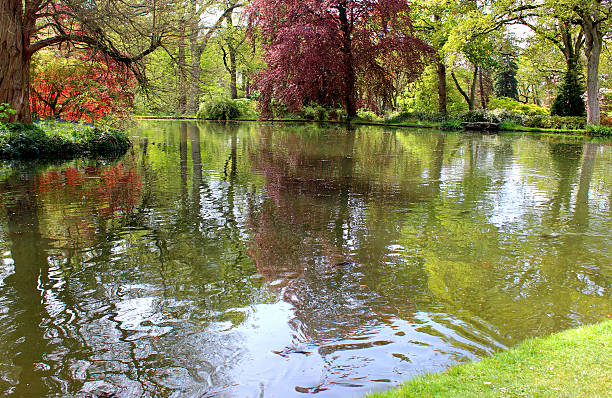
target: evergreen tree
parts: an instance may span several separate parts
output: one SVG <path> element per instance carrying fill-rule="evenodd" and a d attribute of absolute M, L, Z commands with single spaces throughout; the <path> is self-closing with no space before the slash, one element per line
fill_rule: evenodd
<path fill-rule="evenodd" d="M 496 96 L 501 97 L 506 97 L 518 100 L 518 83 L 516 77 L 518 69 L 518 66 L 513 58 L 510 54 L 503 54 L 501 65 L 502 69 L 497 74 L 495 79 L 494 90 Z"/>
<path fill-rule="evenodd" d="M 558 93 L 551 106 L 551 115 L 568 116 L 586 116 L 586 106 L 583 98 L 584 88 L 577 67 L 573 67 L 568 69 Z"/>

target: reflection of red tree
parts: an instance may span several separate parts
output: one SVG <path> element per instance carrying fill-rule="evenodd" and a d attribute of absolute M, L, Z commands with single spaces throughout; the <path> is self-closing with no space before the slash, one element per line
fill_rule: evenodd
<path fill-rule="evenodd" d="M 118 217 L 132 212 L 139 203 L 142 185 L 140 177 L 129 164 L 122 163 L 104 167 L 68 167 L 60 170 L 55 169 L 42 173 L 37 176 L 34 188 L 41 200 L 52 206 L 56 206 L 69 210 L 58 213 L 51 212 L 48 216 L 51 221 L 55 215 L 63 219 L 62 223 L 51 223 L 58 225 L 67 225 L 69 229 L 73 227 L 77 228 L 79 239 L 85 239 L 92 238 L 95 233 L 96 218 L 109 218 Z M 66 235 L 67 231 L 49 231 L 50 236 L 58 232 L 62 235 Z M 53 236 L 58 240 L 62 236 Z M 72 212 L 71 208 L 78 209 Z"/>
<path fill-rule="evenodd" d="M 109 168 L 103 173 L 101 183 L 96 193 L 99 202 L 107 205 L 98 209 L 103 217 L 109 217 L 118 212 L 125 214 L 133 211 L 135 207 L 139 202 L 141 189 L 141 177 L 130 168 L 125 167 L 123 163 Z"/>

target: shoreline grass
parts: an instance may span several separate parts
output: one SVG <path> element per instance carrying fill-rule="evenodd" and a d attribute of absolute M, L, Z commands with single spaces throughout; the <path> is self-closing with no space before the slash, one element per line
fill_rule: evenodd
<path fill-rule="evenodd" d="M 370 121 L 362 119 L 355 119 L 349 122 L 334 120 L 321 120 L 321 121 L 306 119 L 291 118 L 281 119 L 270 119 L 240 118 L 228 120 L 218 120 L 198 118 L 193 116 L 135 116 L 136 119 L 147 120 L 205 121 L 216 122 L 252 122 L 275 123 L 314 123 L 337 124 L 359 125 L 370 126 L 393 127 L 418 128 L 460 132 L 467 131 L 452 125 L 448 128 L 445 123 L 435 122 L 405 121 L 406 122 Z M 516 133 L 551 134 L 572 136 L 595 137 L 608 137 L 612 138 L 612 136 L 606 133 L 601 133 L 596 130 L 584 129 L 560 129 L 529 127 L 517 125 L 506 128 L 501 127 L 499 131 L 491 132 L 486 132 L 495 134 Z"/>
<path fill-rule="evenodd" d="M 612 319 L 598 324 L 573 329 L 546 337 L 529 339 L 506 351 L 480 361 L 456 366 L 442 373 L 419 376 L 408 381 L 400 387 L 384 392 L 369 394 L 367 398 L 452 397 L 560 397 L 612 397 Z"/>
<path fill-rule="evenodd" d="M 79 157 L 106 157 L 124 154 L 131 145 L 129 138 L 126 133 L 115 129 L 75 123 L 64 121 L 56 121 L 44 120 L 33 124 L 9 123 L 0 123 L 0 159 L 24 160 L 43 159 L 71 159 Z"/>

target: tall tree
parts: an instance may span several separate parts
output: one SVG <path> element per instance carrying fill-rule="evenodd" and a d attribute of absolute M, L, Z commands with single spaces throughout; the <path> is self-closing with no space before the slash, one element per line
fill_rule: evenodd
<path fill-rule="evenodd" d="M 67 43 L 71 45 L 87 47 L 114 59 L 142 81 L 144 77 L 140 62 L 147 55 L 159 47 L 173 24 L 167 17 L 167 11 L 173 7 L 172 0 L 147 0 L 133 4 L 119 0 L 65 0 L 53 2 L 42 0 L 0 0 L 0 82 L 0 103 L 8 103 L 17 113 L 10 119 L 28 123 L 31 119 L 29 105 L 30 66 L 32 55 L 43 48 Z"/>
<path fill-rule="evenodd" d="M 502 97 L 506 97 L 518 100 L 518 82 L 516 77 L 518 70 L 518 66 L 512 54 L 503 54 L 499 72 L 497 74 L 495 80 L 495 95 Z"/>
<path fill-rule="evenodd" d="M 306 0 L 254 0 L 250 7 L 251 27 L 258 25 L 262 33 L 267 67 L 257 76 L 263 113 L 270 114 L 274 100 L 279 100 L 295 110 L 305 102 L 311 101 L 330 106 L 342 105 L 350 118 L 357 114 L 360 90 L 376 89 L 377 93 L 393 90 L 393 84 L 384 61 L 392 59 L 403 64 L 406 70 L 411 72 L 411 81 L 419 76 L 424 64 L 423 57 L 432 53 L 431 48 L 411 33 L 410 9 L 407 0 Z"/>

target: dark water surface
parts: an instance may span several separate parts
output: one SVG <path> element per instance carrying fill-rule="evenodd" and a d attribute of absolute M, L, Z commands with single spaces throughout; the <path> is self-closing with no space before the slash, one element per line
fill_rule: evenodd
<path fill-rule="evenodd" d="M 335 126 L 144 122 L 134 129 L 134 149 L 118 162 L 77 161 L 57 166 L 5 165 L 0 168 L 0 394 L 17 397 L 82 396 L 103 391 L 123 397 L 291 397 L 310 392 L 322 397 L 357 397 L 372 390 L 389 388 L 412 376 L 487 356 L 527 338 L 602 320 L 612 315 L 612 147 L 610 143 L 558 137 L 464 135 L 367 127 L 351 129 Z"/>

